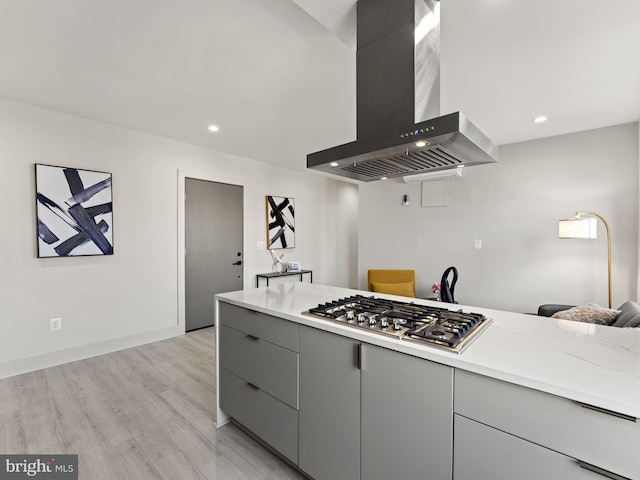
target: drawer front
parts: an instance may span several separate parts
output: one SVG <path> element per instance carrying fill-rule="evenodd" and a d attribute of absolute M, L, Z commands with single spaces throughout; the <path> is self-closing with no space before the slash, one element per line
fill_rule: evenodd
<path fill-rule="evenodd" d="M 298 324 L 252 310 L 240 307 L 223 302 L 219 302 L 219 318 L 223 324 L 259 338 L 296 352 L 299 352 L 299 328 Z"/>
<path fill-rule="evenodd" d="M 221 367 L 228 370 L 244 380 L 251 383 L 292 407 L 298 410 L 298 383 L 299 355 L 289 350 L 224 325 L 220 330 L 220 357 Z"/>
<path fill-rule="evenodd" d="M 274 398 L 263 391 L 252 387 L 245 381 L 224 369 L 220 369 L 220 406 L 228 414 L 294 463 L 298 464 L 298 412 L 294 409 Z"/>
<path fill-rule="evenodd" d="M 582 406 L 575 401 L 456 369 L 455 378 L 455 394 L 454 409 L 456 413 L 552 449 L 574 458 L 630 478 L 637 478 L 640 471 L 640 456 L 637 449 L 640 444 L 640 423 Z"/>
<path fill-rule="evenodd" d="M 453 480 L 473 480 L 484 479 L 505 480 L 509 479 L 528 480 L 607 480 L 603 476 L 580 466 L 578 462 L 572 458 L 455 414 L 454 423 L 454 459 Z"/>

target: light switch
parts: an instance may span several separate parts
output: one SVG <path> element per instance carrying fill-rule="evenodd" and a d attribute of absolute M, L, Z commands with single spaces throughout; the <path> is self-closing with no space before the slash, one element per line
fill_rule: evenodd
<path fill-rule="evenodd" d="M 476 239 L 475 242 L 475 249 L 479 250 L 482 249 L 482 240 L 480 239 Z"/>
<path fill-rule="evenodd" d="M 266 247 L 266 243 L 263 241 L 258 241 L 257 244 L 257 249 L 260 250 L 264 250 Z"/>

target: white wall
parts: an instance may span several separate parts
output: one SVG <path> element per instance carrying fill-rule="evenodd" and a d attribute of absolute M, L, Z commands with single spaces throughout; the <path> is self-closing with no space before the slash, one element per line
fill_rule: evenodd
<path fill-rule="evenodd" d="M 256 243 L 265 240 L 265 194 L 295 197 L 296 203 L 296 248 L 286 251 L 285 260 L 299 260 L 304 268 L 314 269 L 314 282 L 342 286 L 354 285 L 357 281 L 357 241 L 358 187 L 348 183 L 277 167 L 164 138 L 81 119 L 0 99 L 0 217 L 3 223 L 0 244 L 0 377 L 180 334 L 185 326 L 178 322 L 181 306 L 178 293 L 179 275 L 179 201 L 180 177 L 185 175 L 244 185 L 245 287 L 255 287 L 255 273 L 271 271 L 271 260 L 267 250 L 257 250 Z M 114 228 L 114 256 L 98 257 L 37 259 L 36 249 L 34 163 L 41 163 L 113 172 Z M 63 330 L 50 333 L 48 320 L 53 317 L 62 317 Z"/>
<path fill-rule="evenodd" d="M 431 296 L 430 285 L 438 280 L 447 266 L 456 265 L 460 274 L 455 297 L 461 303 L 524 312 L 536 312 L 538 304 L 549 303 L 585 304 L 592 302 L 607 306 L 606 235 L 599 221 L 597 241 L 561 240 L 557 238 L 557 220 L 574 216 L 576 211 L 595 211 L 608 220 L 612 231 L 613 281 L 613 307 L 637 296 L 638 238 L 638 125 L 634 123 L 502 146 L 498 163 L 465 169 L 464 178 L 452 181 L 448 207 L 420 208 L 420 184 L 404 184 L 399 181 L 376 182 L 360 185 L 359 262 L 359 286 L 366 287 L 366 270 L 370 268 L 411 268 L 416 269 L 418 296 Z M 410 207 L 400 206 L 403 193 L 410 195 Z M 473 243 L 477 239 L 482 240 L 482 250 L 476 250 Z"/>

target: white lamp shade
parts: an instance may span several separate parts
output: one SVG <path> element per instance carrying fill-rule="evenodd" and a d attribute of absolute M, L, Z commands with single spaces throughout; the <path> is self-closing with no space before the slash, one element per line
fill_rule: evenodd
<path fill-rule="evenodd" d="M 559 238 L 580 239 L 597 239 L 597 219 L 593 217 L 587 218 L 574 218 L 563 220 L 559 220 L 559 230 L 558 232 Z"/>

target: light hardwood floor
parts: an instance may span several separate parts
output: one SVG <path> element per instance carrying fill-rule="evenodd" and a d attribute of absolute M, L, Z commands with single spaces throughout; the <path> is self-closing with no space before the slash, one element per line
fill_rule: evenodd
<path fill-rule="evenodd" d="M 217 430 L 214 426 L 216 397 L 215 382 L 214 328 L 207 328 L 178 337 L 113 353 L 0 380 L 0 454 L 30 454 L 67 453 L 79 455 L 79 478 L 85 480 L 300 479 L 305 478 L 232 424 Z"/>

